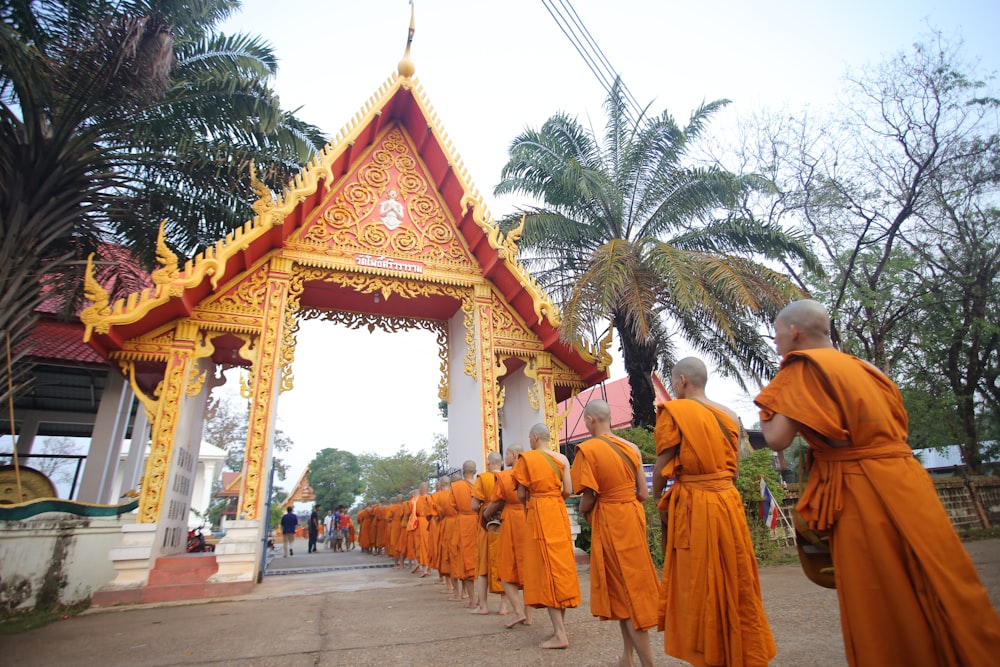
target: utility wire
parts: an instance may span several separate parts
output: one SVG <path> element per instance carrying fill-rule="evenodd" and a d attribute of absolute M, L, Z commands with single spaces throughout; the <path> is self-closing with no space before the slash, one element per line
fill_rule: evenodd
<path fill-rule="evenodd" d="M 553 0 L 542 0 L 543 5 L 566 37 L 605 90 L 610 93 L 614 84 L 615 79 L 620 77 L 611 65 L 607 57 L 598 45 L 569 0 L 558 0 L 564 9 L 558 8 Z M 619 82 L 627 107 L 626 111 L 633 125 L 644 111 L 623 81 Z M 570 17 L 565 16 L 564 12 L 568 12 Z"/>
<path fill-rule="evenodd" d="M 591 48 L 603 65 L 605 69 L 611 76 L 612 81 L 621 74 L 611 65 L 609 60 L 581 19 L 572 4 L 570 0 L 560 0 L 561 4 L 565 7 L 572 16 L 573 21 L 579 28 Z M 621 89 L 626 96 L 631 102 L 633 107 L 638 113 L 642 113 L 643 107 L 633 95 L 623 80 L 620 81 Z"/>

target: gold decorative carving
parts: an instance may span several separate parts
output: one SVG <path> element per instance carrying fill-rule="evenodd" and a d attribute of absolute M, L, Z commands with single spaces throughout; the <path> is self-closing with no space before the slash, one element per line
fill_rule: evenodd
<path fill-rule="evenodd" d="M 341 254 L 364 252 L 400 259 L 411 259 L 418 256 L 423 260 L 453 266 L 473 267 L 475 263 L 456 230 L 456 226 L 420 167 L 415 148 L 410 144 L 397 125 L 387 130 L 366 161 L 354 173 L 347 176 L 343 186 L 313 223 L 305 227 L 293 238 L 312 244 L 325 246 Z M 390 199 L 392 190 L 398 194 L 396 201 L 404 207 L 401 223 L 389 230 L 383 222 L 380 203 Z"/>
<path fill-rule="evenodd" d="M 165 241 L 165 232 L 166 218 L 160 222 L 156 244 L 156 259 L 160 267 L 152 272 L 151 277 L 152 282 L 157 286 L 157 294 L 161 295 L 165 292 L 170 296 L 175 297 L 183 295 L 183 286 L 171 284 L 180 277 L 180 272 L 177 255 L 170 250 Z"/>
<path fill-rule="evenodd" d="M 103 334 L 109 332 L 109 325 L 105 319 L 113 312 L 109 306 L 109 294 L 97 280 L 94 274 L 93 263 L 94 252 L 88 256 L 84 279 L 84 297 L 93 304 L 82 311 L 80 315 L 81 320 L 85 326 L 84 342 L 88 342 L 93 331 Z"/>
<path fill-rule="evenodd" d="M 266 295 L 267 265 L 265 264 L 256 269 L 248 276 L 239 282 L 235 289 L 231 290 L 215 299 L 209 306 L 214 310 L 233 313 L 251 312 L 259 313 Z"/>
<path fill-rule="evenodd" d="M 245 377 L 241 372 L 239 380 L 240 388 L 239 394 L 241 398 L 249 400 L 252 396 L 252 386 L 254 382 L 253 370 L 248 370 Z"/>
<path fill-rule="evenodd" d="M 536 358 L 532 356 L 527 359 L 523 371 L 524 375 L 532 381 L 528 389 L 528 399 L 530 409 L 536 411 L 540 408 L 539 389 L 539 385 L 537 369 L 537 362 Z"/>
<path fill-rule="evenodd" d="M 479 378 L 482 428 L 482 456 L 484 461 L 489 453 L 499 450 L 498 431 L 498 409 L 497 405 L 498 363 L 493 347 L 493 339 L 490 288 L 486 284 L 475 285 L 476 321 L 478 329 L 478 346 L 477 363 L 480 374 Z"/>
<path fill-rule="evenodd" d="M 272 192 L 265 184 L 258 179 L 255 160 L 251 160 L 249 167 L 250 182 L 252 190 L 257 197 L 256 201 L 252 205 L 252 209 L 256 216 L 263 216 L 272 211 L 275 207 L 275 200 Z"/>
<path fill-rule="evenodd" d="M 185 388 L 188 369 L 191 362 L 193 347 L 193 341 L 186 340 L 177 342 L 168 362 L 163 381 L 157 388 L 157 412 L 151 436 L 151 447 L 142 484 L 138 515 L 138 523 L 156 523 L 160 516 L 160 508 L 176 431 L 178 413 Z"/>
<path fill-rule="evenodd" d="M 265 473 L 263 467 L 273 413 L 273 403 L 276 367 L 280 375 L 280 357 L 283 340 L 282 330 L 287 307 L 290 273 L 294 268 L 293 262 L 275 255 L 271 260 L 267 284 L 267 295 L 264 301 L 264 324 L 257 345 L 257 355 L 250 387 L 250 404 L 248 438 L 245 459 L 243 487 L 240 510 L 240 517 L 249 520 L 257 519 L 260 514 Z"/>
<path fill-rule="evenodd" d="M 132 360 L 119 361 L 119 366 L 123 374 L 128 381 L 133 392 L 143 406 L 146 413 L 147 421 L 153 425 L 158 407 L 158 399 L 148 396 L 139 386 L 135 377 L 135 362 Z M 158 395 L 160 391 L 159 385 L 153 395 Z"/>

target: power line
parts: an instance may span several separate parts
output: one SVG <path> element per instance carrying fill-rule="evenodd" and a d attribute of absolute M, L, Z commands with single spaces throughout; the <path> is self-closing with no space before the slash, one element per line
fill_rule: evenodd
<path fill-rule="evenodd" d="M 620 88 L 627 106 L 626 112 L 634 125 L 637 118 L 642 115 L 643 109 L 632 94 L 586 27 L 569 0 L 559 0 L 563 10 L 556 6 L 553 0 L 541 0 L 543 4 L 565 36 L 569 39 L 574 48 L 605 90 L 610 93 L 617 77 L 620 82 Z M 564 14 L 564 10 L 570 14 L 569 18 Z"/>

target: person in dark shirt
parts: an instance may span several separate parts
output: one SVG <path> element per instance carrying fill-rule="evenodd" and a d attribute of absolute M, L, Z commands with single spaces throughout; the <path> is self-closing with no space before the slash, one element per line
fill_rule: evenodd
<path fill-rule="evenodd" d="M 317 552 L 317 543 L 319 532 L 320 519 L 319 512 L 321 508 L 319 505 L 315 505 L 310 515 L 308 527 L 308 552 L 310 553 Z"/>
<path fill-rule="evenodd" d="M 293 512 L 293 507 L 288 505 L 286 514 L 282 516 L 281 525 L 283 541 L 284 557 L 295 554 L 292 547 L 295 538 L 295 534 L 298 523 L 298 518 Z"/>

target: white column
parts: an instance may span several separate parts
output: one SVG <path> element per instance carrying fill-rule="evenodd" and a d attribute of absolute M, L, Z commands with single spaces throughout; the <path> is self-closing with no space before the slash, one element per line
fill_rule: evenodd
<path fill-rule="evenodd" d="M 100 403 L 91 439 L 91 443 L 78 497 L 79 501 L 102 504 L 110 504 L 115 473 L 129 415 L 134 400 L 134 396 L 124 377 L 116 372 L 109 372 Z"/>
<path fill-rule="evenodd" d="M 19 456 L 24 456 L 32 453 L 34 441 L 37 435 L 39 424 L 39 418 L 37 413 L 31 412 L 25 416 L 17 431 L 17 452 Z M 31 466 L 31 462 L 29 459 L 26 464 Z"/>
<path fill-rule="evenodd" d="M 121 486 L 116 490 L 119 497 L 127 491 L 137 487 L 141 479 L 149 437 L 149 424 L 146 411 L 142 405 L 138 407 L 132 427 L 132 434 L 129 452 L 123 466 Z"/>
<path fill-rule="evenodd" d="M 462 312 L 460 309 L 449 321 L 449 394 L 448 417 L 449 463 L 450 468 L 460 467 L 465 460 L 481 460 L 482 424 L 479 382 L 465 373 L 468 346 L 466 340 L 466 331 Z"/>

